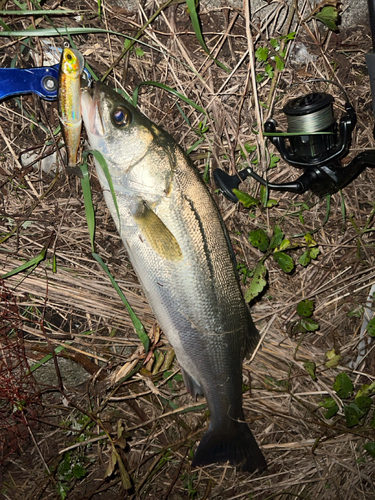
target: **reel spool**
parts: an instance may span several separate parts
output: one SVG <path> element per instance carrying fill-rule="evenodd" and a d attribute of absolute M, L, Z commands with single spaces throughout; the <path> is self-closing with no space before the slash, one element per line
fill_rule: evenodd
<path fill-rule="evenodd" d="M 333 110 L 334 98 L 329 93 L 315 92 L 300 96 L 291 100 L 284 106 L 283 111 L 286 116 L 288 125 L 288 136 L 274 135 L 282 132 L 277 129 L 277 121 L 271 118 L 265 122 L 264 128 L 271 142 L 275 145 L 283 159 L 292 166 L 305 171 L 295 182 L 276 184 L 270 183 L 257 174 L 249 167 L 232 176 L 219 169 L 215 169 L 214 176 L 215 182 L 226 197 L 234 203 L 239 202 L 232 190 L 237 188 L 241 181 L 250 176 L 271 190 L 291 192 L 301 194 L 309 190 L 321 197 L 328 194 L 332 194 L 345 187 L 351 182 L 366 168 L 375 166 L 375 151 L 366 151 L 357 155 L 347 167 L 342 167 L 340 159 L 347 155 L 350 145 L 352 131 L 356 124 L 356 117 L 355 110 L 349 102 L 344 89 L 334 82 L 328 82 L 339 86 L 345 96 L 345 113 L 337 124 L 334 117 Z M 319 79 L 314 81 L 328 81 Z"/>

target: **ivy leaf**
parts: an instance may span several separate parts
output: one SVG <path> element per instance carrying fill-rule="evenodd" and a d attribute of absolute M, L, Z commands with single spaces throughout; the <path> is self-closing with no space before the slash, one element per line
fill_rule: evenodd
<path fill-rule="evenodd" d="M 358 408 L 366 413 L 368 412 L 371 407 L 372 403 L 372 399 L 370 397 L 364 396 L 359 396 L 357 395 L 355 399 L 355 403 L 358 407 Z"/>
<path fill-rule="evenodd" d="M 375 318 L 373 318 L 368 322 L 367 327 L 367 331 L 369 336 L 374 337 L 375 337 Z"/>
<path fill-rule="evenodd" d="M 319 329 L 319 324 L 314 321 L 310 318 L 305 318 L 301 320 L 301 324 L 305 329 L 307 331 L 311 331 L 309 332 L 315 331 Z"/>
<path fill-rule="evenodd" d="M 336 24 L 338 20 L 338 12 L 336 8 L 332 6 L 325 6 L 319 13 L 315 14 L 315 18 L 319 20 L 324 23 L 327 27 L 333 31 L 337 31 L 337 26 Z"/>
<path fill-rule="evenodd" d="M 246 302 L 250 302 L 252 300 L 262 292 L 267 283 L 265 279 L 267 272 L 267 268 L 260 262 L 255 269 L 253 278 L 248 289 L 245 294 L 245 298 Z"/>
<path fill-rule="evenodd" d="M 273 230 L 273 235 L 271 239 L 269 246 L 270 249 L 274 249 L 280 245 L 283 239 L 284 235 L 283 230 L 282 232 L 281 228 L 277 225 L 276 224 Z"/>
<path fill-rule="evenodd" d="M 232 191 L 245 208 L 248 208 L 252 206 L 256 206 L 259 205 L 260 201 L 259 200 L 254 198 L 248 194 L 242 191 L 237 189 L 233 189 Z"/>
<path fill-rule="evenodd" d="M 259 248 L 262 252 L 266 251 L 269 245 L 269 239 L 266 233 L 263 229 L 256 229 L 258 230 L 251 231 L 248 238 L 250 243 L 256 248 Z"/>
<path fill-rule="evenodd" d="M 307 318 L 311 317 L 313 313 L 314 308 L 314 304 L 313 301 L 305 299 L 305 300 L 300 301 L 297 306 L 297 312 L 300 317 Z"/>
<path fill-rule="evenodd" d="M 301 255 L 298 261 L 299 264 L 305 267 L 311 262 L 311 257 L 310 250 L 308 249 Z"/>
<path fill-rule="evenodd" d="M 316 248 L 311 248 L 309 249 L 310 253 L 310 257 L 313 259 L 316 259 L 317 257 L 320 253 L 320 252 L 319 248 L 315 247 Z"/>
<path fill-rule="evenodd" d="M 348 428 L 352 427 L 358 424 L 360 419 L 367 412 L 363 412 L 355 403 L 349 403 L 349 405 L 345 406 L 344 405 L 344 410 L 346 422 L 346 424 Z"/>
<path fill-rule="evenodd" d="M 331 418 L 338 412 L 339 408 L 336 402 L 333 398 L 326 398 L 321 402 L 319 403 L 319 407 L 320 406 L 327 409 L 327 411 L 324 415 L 326 419 L 330 419 Z"/>
<path fill-rule="evenodd" d="M 342 399 L 349 398 L 353 391 L 353 384 L 351 380 L 348 375 L 344 372 L 343 372 L 336 376 L 336 377 L 335 381 L 333 385 L 333 388 L 336 392 L 338 396 Z"/>
<path fill-rule="evenodd" d="M 375 458 L 375 442 L 369 442 L 364 445 L 364 449 L 374 458 Z"/>
<path fill-rule="evenodd" d="M 288 255 L 283 252 L 277 252 L 272 255 L 274 259 L 285 273 L 290 273 L 294 268 L 294 262 L 292 258 Z"/>

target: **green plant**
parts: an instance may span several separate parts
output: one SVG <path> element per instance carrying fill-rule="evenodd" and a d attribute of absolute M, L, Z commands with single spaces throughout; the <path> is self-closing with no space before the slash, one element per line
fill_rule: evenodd
<path fill-rule="evenodd" d="M 375 414 L 372 397 L 375 393 L 375 382 L 362 385 L 360 389 L 355 393 L 354 386 L 352 381 L 345 371 L 336 376 L 333 388 L 336 393 L 336 398 L 326 398 L 318 404 L 325 409 L 324 417 L 329 420 L 339 413 L 339 402 L 344 412 L 346 427 L 351 428 L 359 424 L 369 412 L 373 409 L 372 416 L 369 423 L 371 428 L 375 429 Z"/>
<path fill-rule="evenodd" d="M 62 460 L 58 466 L 57 471 L 57 490 L 60 497 L 63 500 L 67 497 L 68 493 L 72 488 L 74 486 L 74 482 L 83 478 L 88 473 L 84 467 L 85 463 L 89 460 L 85 456 L 81 456 L 78 452 L 76 453 L 66 452 L 64 455 Z"/>
<path fill-rule="evenodd" d="M 292 331 L 293 334 L 299 332 L 303 333 L 315 331 L 319 328 L 319 324 L 314 321 L 312 317 L 314 309 L 314 305 L 313 301 L 305 299 L 299 302 L 297 306 L 297 313 L 300 318 L 300 320 L 293 326 Z"/>
<path fill-rule="evenodd" d="M 284 238 L 284 233 L 278 225 L 275 225 L 271 239 L 264 230 L 260 228 L 250 232 L 248 238 L 251 244 L 265 254 L 253 271 L 252 281 L 248 289 L 245 294 L 245 300 L 249 302 L 262 292 L 267 283 L 266 281 L 267 269 L 264 264 L 265 260 L 271 256 L 284 272 L 289 273 L 293 271 L 295 267 L 294 259 L 284 251 L 294 250 L 303 247 L 308 247 L 300 257 L 298 261 L 301 265 L 305 266 L 309 264 L 311 260 L 317 258 L 319 251 L 317 244 L 308 233 L 304 235 L 305 245 L 297 244 L 292 244 L 290 240 Z M 307 321 L 306 316 L 304 321 Z"/>
<path fill-rule="evenodd" d="M 285 67 L 285 59 L 287 42 L 295 39 L 296 32 L 292 32 L 277 39 L 273 38 L 269 42 L 270 47 L 264 46 L 258 47 L 255 53 L 255 55 L 259 63 L 264 63 L 264 69 L 255 76 L 258 84 L 266 77 L 273 79 L 275 68 L 279 71 L 282 71 Z M 286 42 L 283 49 L 281 49 L 281 44 L 282 40 Z"/>

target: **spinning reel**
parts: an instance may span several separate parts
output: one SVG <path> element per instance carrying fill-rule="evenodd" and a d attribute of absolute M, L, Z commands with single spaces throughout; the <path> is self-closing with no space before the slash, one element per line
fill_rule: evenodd
<path fill-rule="evenodd" d="M 366 167 L 375 167 L 375 150 L 366 151 L 359 154 L 344 168 L 339 160 L 346 156 L 350 146 L 351 134 L 356 124 L 356 113 L 349 101 L 343 87 L 333 82 L 328 82 L 339 86 L 345 96 L 345 113 L 337 124 L 333 115 L 333 98 L 329 93 L 315 92 L 292 99 L 284 106 L 283 111 L 286 116 L 288 125 L 288 136 L 280 135 L 281 131 L 277 130 L 277 122 L 272 118 L 267 120 L 264 125 L 264 129 L 284 160 L 292 166 L 305 171 L 297 180 L 287 183 L 276 184 L 268 182 L 249 167 L 232 176 L 219 169 L 214 170 L 214 180 L 222 192 L 231 202 L 239 202 L 232 190 L 237 188 L 241 181 L 250 176 L 271 190 L 284 191 L 301 194 L 310 189 L 315 194 L 322 197 L 328 194 L 332 194 L 345 187 L 357 177 Z M 314 81 L 328 81 L 319 79 Z"/>

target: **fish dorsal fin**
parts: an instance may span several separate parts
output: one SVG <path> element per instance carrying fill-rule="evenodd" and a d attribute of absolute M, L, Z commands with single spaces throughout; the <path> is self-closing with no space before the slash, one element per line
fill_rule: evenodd
<path fill-rule="evenodd" d="M 162 257 L 170 261 L 179 261 L 182 257 L 182 251 L 176 239 L 171 232 L 163 222 L 147 204 L 143 201 L 141 201 L 133 217 L 139 228 L 152 248 Z"/>

